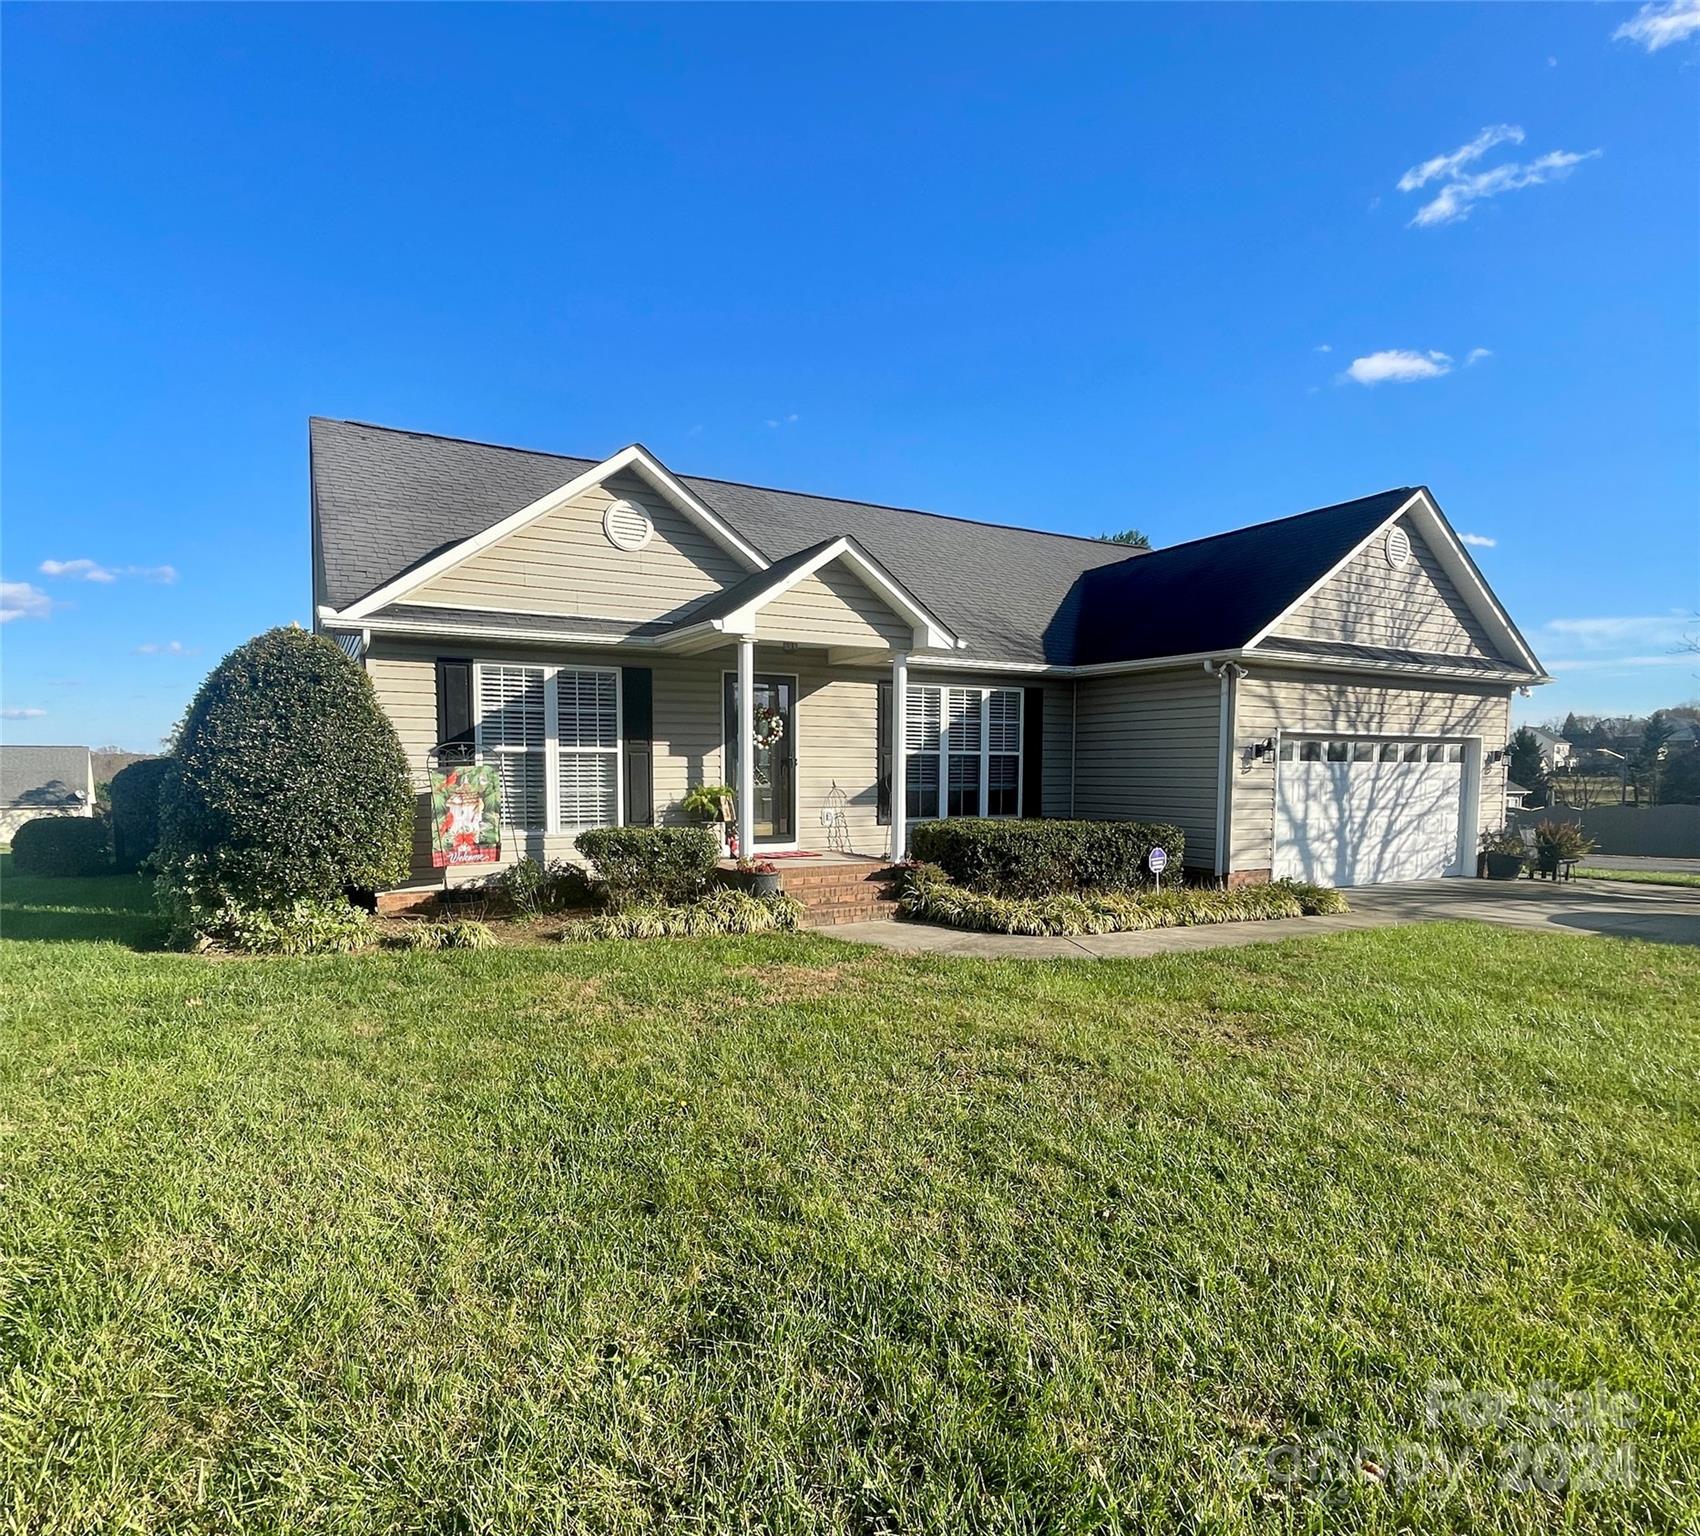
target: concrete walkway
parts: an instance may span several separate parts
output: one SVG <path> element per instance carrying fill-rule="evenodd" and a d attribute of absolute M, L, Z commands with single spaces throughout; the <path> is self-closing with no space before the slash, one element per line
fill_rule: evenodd
<path fill-rule="evenodd" d="M 1700 946 L 1700 888 L 1666 887 L 1594 880 L 1496 882 L 1462 879 L 1356 888 L 1346 893 L 1352 911 L 1340 915 L 1212 925 L 1094 936 L 1046 937 L 986 934 L 921 923 L 883 921 L 843 925 L 830 930 L 831 936 L 895 950 L 1006 958 L 1136 958 L 1427 921 L 1471 920 L 1524 928 L 1636 938 L 1656 942 Z"/>

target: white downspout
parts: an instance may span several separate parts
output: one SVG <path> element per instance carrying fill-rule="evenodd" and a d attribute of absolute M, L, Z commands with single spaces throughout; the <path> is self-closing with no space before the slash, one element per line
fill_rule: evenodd
<path fill-rule="evenodd" d="M 1220 685 L 1218 782 L 1215 824 L 1214 874 L 1224 881 L 1228 873 L 1230 808 L 1232 781 L 1232 730 L 1235 682 L 1245 674 L 1245 669 L 1234 663 L 1221 663 L 1208 659 L 1203 664 L 1205 672 L 1218 678 Z"/>

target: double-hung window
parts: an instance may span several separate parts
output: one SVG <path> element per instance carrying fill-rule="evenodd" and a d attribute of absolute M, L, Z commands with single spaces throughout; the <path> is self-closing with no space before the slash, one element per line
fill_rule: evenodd
<path fill-rule="evenodd" d="M 908 689 L 906 720 L 906 792 L 908 816 L 914 820 L 946 816 L 1016 816 L 1020 814 L 1021 757 L 1023 692 L 1019 688 L 941 687 L 921 685 Z"/>
<path fill-rule="evenodd" d="M 619 740 L 618 675 L 615 670 L 481 663 L 477 665 L 477 744 L 481 760 L 495 764 L 501 774 L 502 822 L 513 829 L 554 832 L 618 824 L 620 811 L 618 787 Z"/>

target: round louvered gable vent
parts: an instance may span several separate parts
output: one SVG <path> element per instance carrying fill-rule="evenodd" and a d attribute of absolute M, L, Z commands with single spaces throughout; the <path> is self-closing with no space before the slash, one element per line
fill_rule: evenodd
<path fill-rule="evenodd" d="M 1395 569 L 1405 568 L 1411 557 L 1411 546 L 1409 536 L 1402 528 L 1394 527 L 1388 531 L 1385 546 L 1385 553 L 1388 564 Z"/>
<path fill-rule="evenodd" d="M 603 525 L 606 536 L 613 545 L 627 551 L 641 550 L 650 542 L 654 532 L 653 522 L 641 506 L 627 500 L 617 500 L 610 504 L 604 515 Z"/>

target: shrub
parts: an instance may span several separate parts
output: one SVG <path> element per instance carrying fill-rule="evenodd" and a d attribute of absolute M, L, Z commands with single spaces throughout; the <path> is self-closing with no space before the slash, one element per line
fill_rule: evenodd
<path fill-rule="evenodd" d="M 525 917 L 535 917 L 569 907 L 590 905 L 592 901 L 591 881 L 584 870 L 563 860 L 544 862 L 525 856 L 491 877 L 483 888 Z"/>
<path fill-rule="evenodd" d="M 1263 920 L 1346 911 L 1346 902 L 1338 891 L 1289 881 L 1224 890 L 1178 887 L 1145 893 L 1107 892 L 1008 898 L 972 891 L 952 883 L 936 866 L 919 865 L 905 871 L 899 899 L 900 911 L 919 919 L 977 931 L 1043 936 L 1098 934 L 1233 921 Z"/>
<path fill-rule="evenodd" d="M 659 937 L 737 935 L 797 929 L 803 909 L 798 901 L 783 895 L 758 897 L 737 889 L 720 889 L 695 902 L 678 906 L 639 901 L 570 925 L 562 935 L 564 941 L 655 938 Z"/>
<path fill-rule="evenodd" d="M 439 922 L 423 922 L 412 924 L 401 933 L 397 940 L 400 947 L 411 950 L 481 950 L 495 946 L 497 940 L 492 930 L 483 922 L 467 919 Z"/>
<path fill-rule="evenodd" d="M 1579 823 L 1543 820 L 1536 824 L 1535 832 L 1537 851 L 1543 863 L 1550 864 L 1561 860 L 1580 859 L 1595 849 L 1595 841 L 1585 836 Z"/>
<path fill-rule="evenodd" d="M 195 907 L 188 923 L 175 929 L 173 937 L 202 949 L 217 949 L 243 953 L 297 956 L 326 953 L 350 953 L 370 947 L 375 941 L 377 930 L 373 916 L 341 899 L 319 900 L 302 898 L 270 908 L 248 906 L 232 901 L 213 911 Z"/>
<path fill-rule="evenodd" d="M 714 836 L 703 827 L 631 827 L 596 829 L 581 834 L 574 845 L 590 863 L 611 907 L 616 909 L 634 903 L 675 904 L 693 901 L 707 888 L 720 856 Z"/>
<path fill-rule="evenodd" d="M 174 769 L 171 758 L 161 757 L 141 760 L 130 764 L 116 774 L 110 784 L 110 801 L 115 865 L 122 871 L 135 871 L 155 853 L 159 843 L 159 820 L 160 798 L 165 780 Z"/>
<path fill-rule="evenodd" d="M 159 891 L 162 906 L 176 919 L 214 918 L 226 908 L 279 910 L 299 901 L 330 903 L 352 889 L 377 889 L 403 878 L 409 865 L 413 802 L 403 751 L 364 671 L 328 638 L 289 628 L 269 631 L 231 652 L 202 684 L 183 723 L 160 801 Z"/>
<path fill-rule="evenodd" d="M 916 858 L 939 865 L 953 881 L 971 890 L 1011 897 L 1033 897 L 1068 891 L 1132 890 L 1152 883 L 1146 860 L 1151 848 L 1161 846 L 1167 852 L 1171 869 L 1178 875 L 1184 856 L 1184 836 L 1177 827 L 1162 823 L 1127 821 L 1018 820 L 957 818 L 919 824 L 911 832 L 911 848 Z"/>
<path fill-rule="evenodd" d="M 12 849 L 16 871 L 22 874 L 45 876 L 88 876 L 108 873 L 111 869 L 108 822 L 104 816 L 46 816 L 26 822 L 12 834 Z"/>

